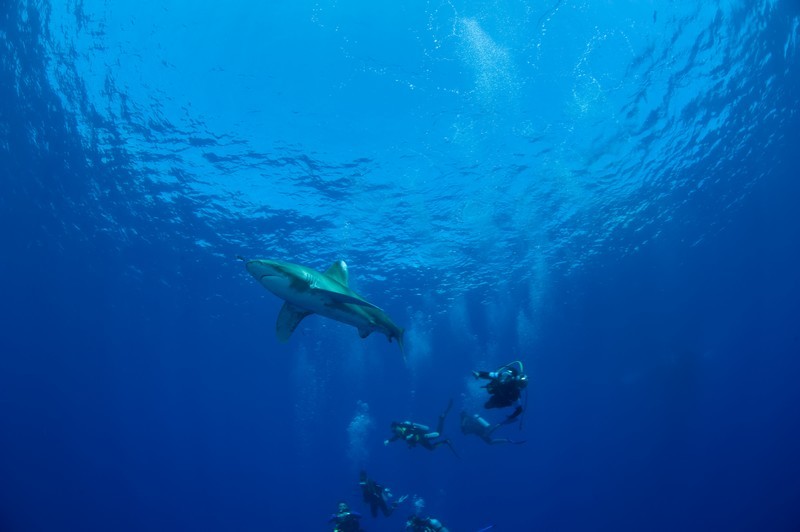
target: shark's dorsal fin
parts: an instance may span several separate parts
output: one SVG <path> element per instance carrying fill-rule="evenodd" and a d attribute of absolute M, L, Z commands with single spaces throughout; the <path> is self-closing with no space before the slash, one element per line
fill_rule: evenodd
<path fill-rule="evenodd" d="M 280 342 L 287 342 L 291 335 L 303 318 L 313 313 L 309 311 L 301 309 L 287 302 L 282 307 L 279 313 L 276 324 L 276 334 Z"/>
<path fill-rule="evenodd" d="M 333 263 L 333 265 L 324 273 L 329 277 L 335 280 L 344 286 L 348 286 L 349 282 L 349 277 L 347 264 L 342 260 L 340 260 Z"/>

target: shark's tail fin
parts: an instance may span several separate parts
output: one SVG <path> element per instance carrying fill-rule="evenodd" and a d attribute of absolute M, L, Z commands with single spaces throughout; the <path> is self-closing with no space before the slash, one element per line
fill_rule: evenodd
<path fill-rule="evenodd" d="M 396 335 L 398 345 L 399 345 L 404 362 L 407 364 L 407 360 L 404 347 L 404 341 L 403 339 L 405 330 L 402 328 L 398 328 L 398 331 Z"/>

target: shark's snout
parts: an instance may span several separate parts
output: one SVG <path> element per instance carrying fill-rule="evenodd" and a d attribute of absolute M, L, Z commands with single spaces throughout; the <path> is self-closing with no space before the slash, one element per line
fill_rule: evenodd
<path fill-rule="evenodd" d="M 251 260 L 246 263 L 246 270 L 257 279 L 260 279 L 265 276 L 276 276 L 280 275 L 275 264 L 271 263 L 271 261 L 261 260 Z"/>

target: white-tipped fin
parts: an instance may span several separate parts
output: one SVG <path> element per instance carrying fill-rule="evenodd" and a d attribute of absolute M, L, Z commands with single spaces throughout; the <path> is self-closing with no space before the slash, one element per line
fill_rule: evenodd
<path fill-rule="evenodd" d="M 287 342 L 291 335 L 303 318 L 312 313 L 312 312 L 301 309 L 292 305 L 287 302 L 282 307 L 279 313 L 276 324 L 276 333 L 279 341 L 283 342 Z"/>
<path fill-rule="evenodd" d="M 325 275 L 335 280 L 344 286 L 348 286 L 349 280 L 349 276 L 347 264 L 342 259 L 333 263 L 331 267 L 325 272 Z"/>

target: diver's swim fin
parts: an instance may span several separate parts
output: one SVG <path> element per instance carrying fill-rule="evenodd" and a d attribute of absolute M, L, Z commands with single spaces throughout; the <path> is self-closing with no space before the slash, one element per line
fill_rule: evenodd
<path fill-rule="evenodd" d="M 445 442 L 451 450 L 455 456 L 459 459 L 461 458 L 459 454 L 456 451 L 449 439 L 447 440 L 445 440 Z"/>

